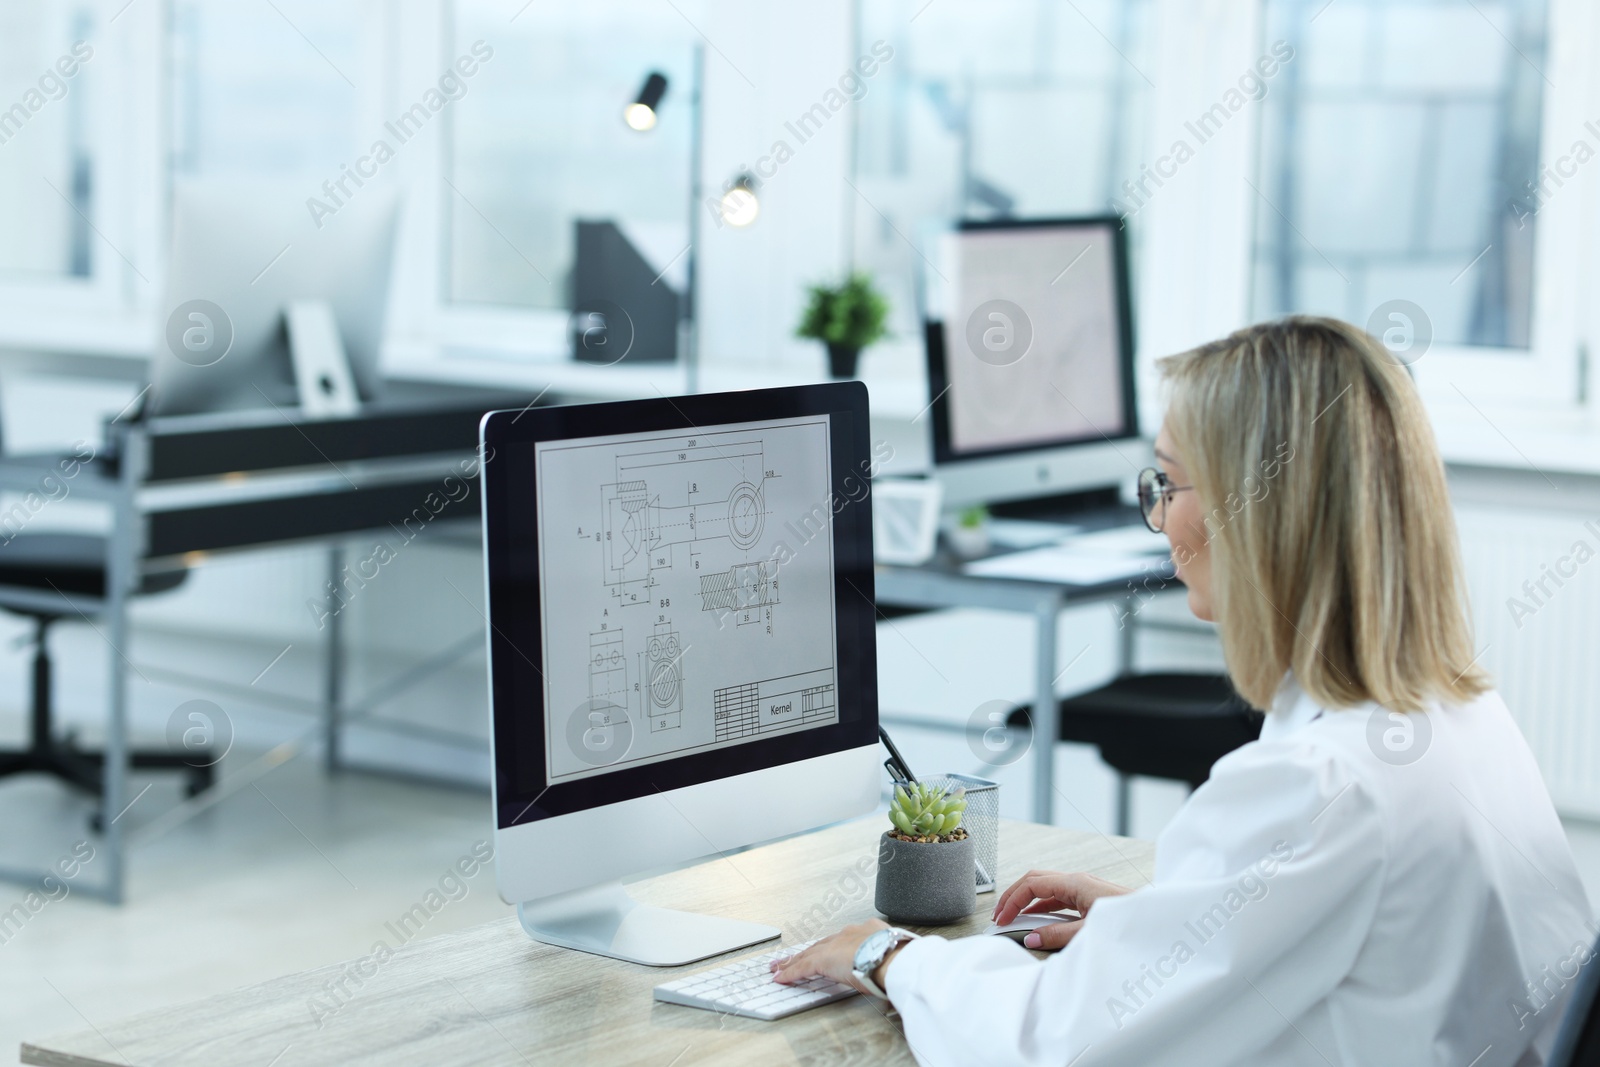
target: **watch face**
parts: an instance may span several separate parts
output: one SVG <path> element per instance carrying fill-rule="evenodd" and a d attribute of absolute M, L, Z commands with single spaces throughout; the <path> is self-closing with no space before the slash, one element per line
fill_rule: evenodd
<path fill-rule="evenodd" d="M 854 970 L 864 973 L 869 973 L 886 952 L 888 945 L 897 935 L 891 928 L 872 932 L 859 948 L 854 960 Z"/>

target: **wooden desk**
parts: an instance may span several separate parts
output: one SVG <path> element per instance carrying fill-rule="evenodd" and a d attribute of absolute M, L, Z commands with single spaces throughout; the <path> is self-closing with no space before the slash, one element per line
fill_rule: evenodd
<path fill-rule="evenodd" d="M 534 943 L 510 917 L 472 929 L 407 945 L 373 973 L 347 980 L 343 1007 L 317 1027 L 312 998 L 333 1004 L 328 984 L 358 972 L 331 966 L 22 1046 L 22 1063 L 58 1067 L 94 1067 L 129 1064 L 168 1067 L 310 1067 L 316 1065 L 496 1064 L 544 1067 L 549 1064 L 749 1065 L 816 1063 L 907 1064 L 913 1062 L 895 1017 L 883 1004 L 861 996 L 769 1023 L 653 1001 L 654 984 L 716 965 L 708 960 L 682 968 L 650 968 Z M 769 923 L 781 927 L 787 944 L 872 917 L 872 878 L 882 818 L 875 816 L 638 882 L 630 887 L 640 901 Z M 1147 842 L 1002 820 L 1000 878 L 1003 886 L 1032 868 L 1088 871 L 1125 884 L 1144 885 L 1153 868 L 1154 846 Z M 995 895 L 980 895 L 978 913 L 961 924 L 923 931 L 958 937 L 986 926 Z M 262 922 L 292 922 L 297 902 L 286 902 L 282 914 L 262 914 Z M 772 943 L 725 958 L 772 949 Z"/>

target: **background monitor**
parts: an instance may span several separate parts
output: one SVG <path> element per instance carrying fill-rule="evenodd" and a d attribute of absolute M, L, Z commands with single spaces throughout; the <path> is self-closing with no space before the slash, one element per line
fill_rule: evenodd
<path fill-rule="evenodd" d="M 503 898 L 518 905 L 524 929 L 541 941 L 655 965 L 681 964 L 779 935 L 777 928 L 638 906 L 611 881 L 863 814 L 879 803 L 869 430 L 866 387 L 848 383 L 491 413 L 482 428 L 497 881 Z"/>
<path fill-rule="evenodd" d="M 165 299 L 161 309 L 161 332 L 152 366 L 151 410 L 164 415 L 299 404 L 284 317 L 290 302 L 308 299 L 325 301 L 330 307 L 361 399 L 374 399 L 381 389 L 379 358 L 384 333 L 399 198 L 381 189 L 361 189 L 333 213 L 314 222 L 306 206 L 305 188 L 231 180 L 180 184 L 175 190 Z"/>
<path fill-rule="evenodd" d="M 947 508 L 1114 486 L 1132 474 L 1121 442 L 1138 439 L 1131 312 L 1125 234 L 1118 216 L 1073 219 L 966 223 L 942 239 L 939 259 L 943 276 L 925 328 L 932 416 L 932 453 Z"/>

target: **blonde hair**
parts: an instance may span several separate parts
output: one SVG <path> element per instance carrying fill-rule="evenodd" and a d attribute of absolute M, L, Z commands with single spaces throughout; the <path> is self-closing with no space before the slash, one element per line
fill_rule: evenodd
<path fill-rule="evenodd" d="M 1369 700 L 1395 711 L 1416 711 L 1435 699 L 1445 705 L 1463 703 L 1491 687 L 1487 675 L 1476 665 L 1454 521 L 1443 465 L 1426 415 L 1409 375 L 1377 341 L 1349 324 L 1326 318 L 1298 316 L 1254 326 L 1157 364 L 1174 389 L 1166 423 L 1206 513 L 1215 616 L 1233 685 L 1253 706 L 1267 709 L 1287 669 L 1310 697 L 1327 707 L 1349 707 Z"/>

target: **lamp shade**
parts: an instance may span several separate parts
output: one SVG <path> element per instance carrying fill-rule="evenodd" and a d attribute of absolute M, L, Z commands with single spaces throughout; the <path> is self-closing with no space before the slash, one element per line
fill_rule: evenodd
<path fill-rule="evenodd" d="M 666 76 L 658 71 L 652 71 L 647 76 L 634 101 L 624 109 L 624 120 L 630 128 L 640 132 L 648 131 L 655 126 L 657 119 L 657 109 L 667 90 L 669 82 Z"/>

